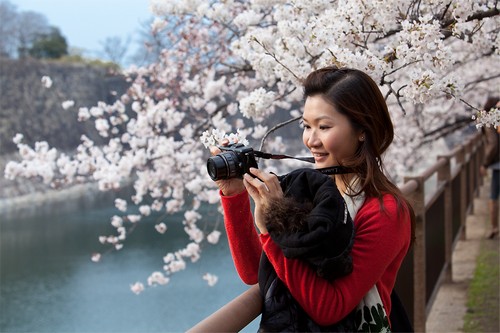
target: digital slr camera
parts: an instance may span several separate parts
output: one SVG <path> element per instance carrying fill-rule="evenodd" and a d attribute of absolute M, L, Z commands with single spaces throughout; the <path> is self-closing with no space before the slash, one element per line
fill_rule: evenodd
<path fill-rule="evenodd" d="M 207 171 L 212 180 L 218 180 L 236 178 L 242 178 L 245 173 L 249 173 L 251 175 L 249 171 L 250 168 L 258 168 L 256 157 L 267 159 L 294 159 L 310 163 L 315 163 L 314 157 L 297 157 L 280 154 L 273 154 L 255 150 L 240 143 L 234 143 L 227 146 L 219 146 L 221 153 L 207 159 Z M 340 165 L 323 168 L 316 170 L 324 174 L 330 175 L 337 174 L 344 174 L 354 172 L 350 169 Z"/>
<path fill-rule="evenodd" d="M 255 158 L 255 151 L 250 147 L 248 147 L 240 143 L 237 143 L 226 146 L 218 146 L 222 152 L 218 155 L 212 156 L 207 160 L 207 171 L 212 180 L 216 181 L 217 180 L 235 178 L 242 178 L 245 173 L 249 173 L 250 167 L 257 168 L 257 162 Z"/>

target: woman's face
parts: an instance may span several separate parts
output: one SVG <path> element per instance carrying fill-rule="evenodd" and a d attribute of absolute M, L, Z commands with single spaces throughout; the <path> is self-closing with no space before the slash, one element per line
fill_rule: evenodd
<path fill-rule="evenodd" d="M 304 127 L 303 134 L 303 141 L 305 145 L 311 152 L 315 159 L 315 164 L 316 168 L 323 168 L 341 164 L 344 159 L 354 155 L 361 141 L 364 141 L 363 133 L 359 130 L 355 130 L 346 116 L 340 113 L 320 95 L 308 96 L 305 103 L 303 117 L 303 123 Z"/>

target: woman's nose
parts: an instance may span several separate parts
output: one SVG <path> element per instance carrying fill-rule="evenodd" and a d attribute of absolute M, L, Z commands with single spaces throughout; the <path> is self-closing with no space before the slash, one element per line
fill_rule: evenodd
<path fill-rule="evenodd" d="M 318 137 L 315 132 L 316 131 L 310 131 L 309 135 L 307 138 L 307 145 L 310 147 L 318 147 L 321 143 Z"/>

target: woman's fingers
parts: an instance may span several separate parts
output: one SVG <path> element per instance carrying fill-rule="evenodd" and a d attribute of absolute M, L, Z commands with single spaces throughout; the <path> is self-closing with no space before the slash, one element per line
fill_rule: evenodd
<path fill-rule="evenodd" d="M 246 174 L 243 177 L 243 184 L 245 187 L 250 196 L 255 199 L 256 198 L 254 198 L 257 193 L 257 190 L 250 182 L 252 177 Z"/>
<path fill-rule="evenodd" d="M 250 168 L 250 172 L 254 177 L 248 174 L 243 175 L 246 182 L 245 186 L 253 198 L 254 196 L 252 192 L 257 193 L 262 197 L 282 197 L 282 190 L 278 180 L 276 176 L 272 174 L 264 172 L 254 168 Z"/>
<path fill-rule="evenodd" d="M 263 182 L 257 178 L 255 178 L 248 174 L 246 174 L 244 175 L 244 179 L 249 185 L 249 186 L 256 190 L 260 193 L 265 192 L 270 192 L 269 188 L 268 187 L 265 182 Z"/>
<path fill-rule="evenodd" d="M 278 193 L 282 192 L 280 184 L 276 175 L 270 173 L 264 172 L 258 169 L 254 168 L 250 168 L 250 173 L 256 177 L 257 177 L 259 181 L 263 182 L 266 186 L 267 190 L 274 193 L 276 192 Z"/>
<path fill-rule="evenodd" d="M 221 153 L 222 152 L 220 148 L 217 146 L 210 146 L 209 148 L 211 155 L 216 155 Z M 236 139 L 232 142 L 230 142 L 229 139 L 223 139 L 220 145 L 225 147 L 226 146 L 230 145 L 232 143 L 234 143 L 233 144 L 238 142 L 238 140 Z"/>
<path fill-rule="evenodd" d="M 254 213 L 255 223 L 261 234 L 265 234 L 268 232 L 265 223 L 264 213 L 272 200 L 283 196 L 283 193 L 277 177 L 275 175 L 264 172 L 251 167 L 249 171 L 252 175 L 245 173 L 243 177 L 243 183 L 247 190 L 247 191 L 255 203 L 255 208 Z"/>
<path fill-rule="evenodd" d="M 220 153 L 221 153 L 221 152 L 220 148 L 219 148 L 215 146 L 210 146 L 209 148 L 211 155 L 215 156 L 216 155 Z"/>

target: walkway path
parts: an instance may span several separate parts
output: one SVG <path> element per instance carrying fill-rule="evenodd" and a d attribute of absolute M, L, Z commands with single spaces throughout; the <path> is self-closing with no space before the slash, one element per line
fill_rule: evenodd
<path fill-rule="evenodd" d="M 474 206 L 473 210 L 466 219 L 466 235 L 465 240 L 459 240 L 456 245 L 452 259 L 452 282 L 443 284 L 437 294 L 426 323 L 426 331 L 431 333 L 438 332 L 463 332 L 464 316 L 467 310 L 467 289 L 473 277 L 476 266 L 476 261 L 479 254 L 481 241 L 485 239 L 490 230 L 488 215 L 489 178 L 485 178 L 478 197 L 474 201 Z"/>

